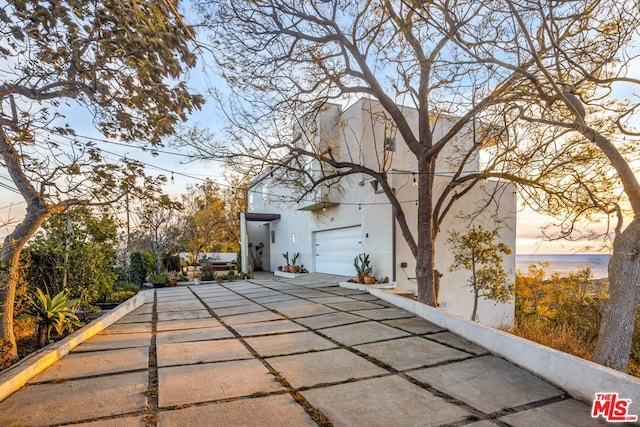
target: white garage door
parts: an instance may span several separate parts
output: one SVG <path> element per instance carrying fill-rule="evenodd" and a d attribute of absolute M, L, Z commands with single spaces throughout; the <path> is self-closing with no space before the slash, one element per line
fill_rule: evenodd
<path fill-rule="evenodd" d="M 355 269 L 353 263 L 354 257 L 361 253 L 362 242 L 361 226 L 352 227 L 323 231 L 315 232 L 315 249 L 316 261 L 315 270 L 316 272 L 350 276 L 355 276 Z"/>

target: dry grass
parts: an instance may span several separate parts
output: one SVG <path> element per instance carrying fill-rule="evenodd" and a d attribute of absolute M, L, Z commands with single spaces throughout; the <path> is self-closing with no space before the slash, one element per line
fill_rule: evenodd
<path fill-rule="evenodd" d="M 540 318 L 536 319 L 528 319 L 524 322 L 520 322 L 511 329 L 505 328 L 501 328 L 504 330 L 518 336 L 555 349 L 587 360 L 591 360 L 595 346 L 595 341 L 590 345 L 585 344 L 585 340 L 581 333 L 574 328 L 566 325 L 554 325 L 543 319 Z M 640 377 L 640 364 L 632 359 L 629 363 L 627 373 L 633 376 Z"/>
<path fill-rule="evenodd" d="M 580 333 L 570 326 L 564 325 L 552 325 L 543 319 L 530 319 L 526 322 L 518 322 L 509 332 L 521 337 L 558 350 L 567 353 L 586 359 L 590 359 L 593 353 L 594 348 L 585 344 Z"/>

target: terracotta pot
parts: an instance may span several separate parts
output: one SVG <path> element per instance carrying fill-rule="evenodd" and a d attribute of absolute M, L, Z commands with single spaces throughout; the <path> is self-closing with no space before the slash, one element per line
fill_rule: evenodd
<path fill-rule="evenodd" d="M 217 284 L 221 284 L 223 282 L 223 278 L 216 278 L 215 280 Z"/>
<path fill-rule="evenodd" d="M 290 265 L 290 272 L 293 273 L 298 273 L 300 270 L 300 266 L 296 265 L 292 265 L 291 267 Z"/>
<path fill-rule="evenodd" d="M 169 285 L 172 286 L 177 286 L 178 280 L 176 279 L 169 279 Z"/>
<path fill-rule="evenodd" d="M 253 259 L 254 269 L 258 271 L 262 270 L 263 260 L 261 259 Z"/>
<path fill-rule="evenodd" d="M 364 279 L 364 284 L 369 285 L 375 284 L 376 282 L 376 278 L 373 276 L 365 276 Z"/>
<path fill-rule="evenodd" d="M 283 271 L 286 272 L 290 272 L 290 267 L 292 266 L 288 265 L 284 265 L 286 266 L 283 266 Z"/>
<path fill-rule="evenodd" d="M 361 284 L 365 283 L 364 282 L 364 276 L 360 274 L 357 274 L 355 279 L 356 283 Z"/>

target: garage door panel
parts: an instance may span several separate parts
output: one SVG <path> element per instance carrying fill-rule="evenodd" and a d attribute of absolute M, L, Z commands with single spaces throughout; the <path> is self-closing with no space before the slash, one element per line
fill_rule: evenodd
<path fill-rule="evenodd" d="M 362 237 L 361 226 L 322 231 L 315 232 L 316 268 L 316 272 L 351 276 L 355 274 L 353 263 L 354 257 L 361 253 L 361 249 L 362 245 L 361 241 Z"/>

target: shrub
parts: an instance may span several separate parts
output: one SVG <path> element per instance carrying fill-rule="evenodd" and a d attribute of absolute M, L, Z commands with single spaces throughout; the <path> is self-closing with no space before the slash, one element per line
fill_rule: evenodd
<path fill-rule="evenodd" d="M 25 308 L 26 312 L 19 317 L 19 319 L 35 319 L 38 323 L 38 347 L 41 348 L 45 346 L 47 341 L 50 337 L 51 330 L 55 328 L 56 332 L 61 335 L 67 330 L 72 331 L 74 326 L 80 326 L 82 325 L 75 313 L 74 306 L 80 301 L 77 299 L 73 300 L 68 298 L 68 293 L 61 291 L 52 298 L 50 297 L 49 293 L 43 293 L 41 289 L 36 288 L 36 293 L 28 297 L 28 303 Z"/>
<path fill-rule="evenodd" d="M 108 302 L 118 303 L 123 302 L 132 297 L 136 295 L 137 292 L 128 290 L 119 290 L 121 291 L 116 291 L 111 294 L 108 299 Z"/>
<path fill-rule="evenodd" d="M 138 252 L 133 252 L 130 256 L 129 276 L 130 276 L 129 280 L 139 285 L 139 286 L 143 284 L 147 275 L 148 271 L 146 269 L 142 253 Z"/>

